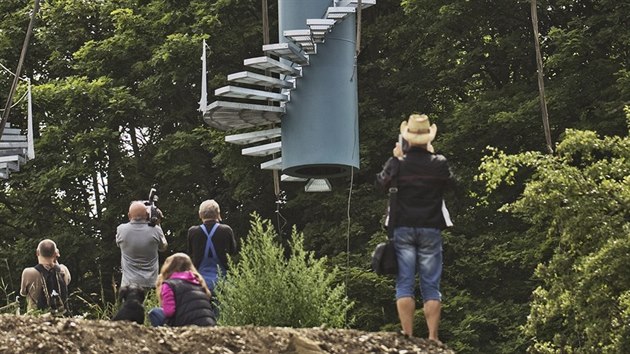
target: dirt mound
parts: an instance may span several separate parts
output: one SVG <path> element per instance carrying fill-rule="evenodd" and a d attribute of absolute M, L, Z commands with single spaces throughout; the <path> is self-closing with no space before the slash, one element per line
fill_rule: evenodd
<path fill-rule="evenodd" d="M 270 327 L 221 327 L 207 328 L 195 327 L 171 328 L 165 327 L 151 328 L 127 322 L 98 321 L 69 318 L 55 318 L 43 316 L 22 316 L 0 315 L 0 353 L 199 353 L 229 354 L 238 353 L 274 353 L 297 354 L 339 353 L 453 353 L 445 347 L 439 347 L 423 339 L 415 338 L 407 338 L 395 333 L 387 332 L 367 332 L 319 328 L 301 329 Z"/>

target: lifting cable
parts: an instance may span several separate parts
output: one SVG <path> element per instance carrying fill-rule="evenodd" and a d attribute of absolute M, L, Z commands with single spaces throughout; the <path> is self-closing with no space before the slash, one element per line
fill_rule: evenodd
<path fill-rule="evenodd" d="M 22 96 L 21 98 L 20 98 L 11 105 L 11 109 L 12 108 L 18 105 L 23 99 L 27 97 L 28 93 L 29 92 L 25 92 Z M 14 76 L 16 75 L 7 68 L 7 67 L 0 63 L 0 68 L 1 68 L 12 76 Z M 25 78 L 21 78 L 19 79 L 25 82 L 29 82 L 29 79 Z M 0 111 L 4 111 L 4 109 L 0 109 Z"/>
<path fill-rule="evenodd" d="M 353 187 L 354 169 L 355 168 L 351 167 L 350 183 L 348 195 L 347 208 L 347 215 L 346 244 L 346 260 L 345 283 L 345 294 L 348 299 L 348 289 L 350 269 L 350 240 L 351 218 L 350 212 L 351 210 L 351 199 Z M 348 324 L 347 313 L 345 313 L 344 317 L 344 327 L 348 329 Z"/>
<path fill-rule="evenodd" d="M 280 208 L 283 203 L 284 205 L 284 198 L 280 189 L 280 177 L 277 169 L 273 169 L 272 174 L 274 193 L 276 200 L 275 202 L 276 206 L 276 226 L 279 236 L 282 237 L 282 230 L 286 224 L 286 219 L 281 215 Z M 263 45 L 266 45 L 270 43 L 270 38 L 268 4 L 268 0 L 262 0 L 262 23 L 263 41 Z M 271 76 L 270 70 L 266 68 L 265 75 L 267 76 Z M 275 153 L 271 155 L 273 159 L 277 158 Z M 273 105 L 272 101 L 268 100 L 268 105 Z M 280 221 L 281 217 L 284 222 L 281 226 Z M 272 90 L 267 87 L 268 92 Z"/>
<path fill-rule="evenodd" d="M 353 189 L 354 175 L 354 168 L 351 166 L 350 183 L 348 195 L 346 215 L 347 219 L 346 240 L 346 260 L 345 283 L 345 294 L 348 299 L 348 289 L 350 270 L 350 247 L 351 213 L 351 198 Z M 356 74 L 357 76 L 358 64 L 358 57 L 360 53 L 361 39 L 362 11 L 362 0 L 358 0 L 357 5 L 357 23 L 355 48 L 354 65 L 353 76 L 351 82 Z M 347 313 L 344 314 L 344 327 L 348 328 L 348 322 Z M 353 158 L 355 152 L 353 149 Z"/>

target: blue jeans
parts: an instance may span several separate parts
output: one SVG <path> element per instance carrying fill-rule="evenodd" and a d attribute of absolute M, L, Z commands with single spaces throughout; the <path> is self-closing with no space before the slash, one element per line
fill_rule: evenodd
<path fill-rule="evenodd" d="M 420 288 L 423 302 L 430 300 L 436 300 L 441 301 L 441 294 L 439 290 L 439 286 L 442 270 L 442 241 L 440 229 L 431 228 L 409 227 L 396 227 L 394 234 L 394 241 L 398 262 L 398 273 L 396 281 L 396 299 L 407 297 L 414 297 L 414 292 L 417 273 L 420 277 Z"/>
<path fill-rule="evenodd" d="M 160 307 L 155 307 L 157 308 L 152 308 L 149 312 L 148 316 L 153 327 L 156 327 L 164 325 L 166 321 L 166 317 L 162 308 Z"/>

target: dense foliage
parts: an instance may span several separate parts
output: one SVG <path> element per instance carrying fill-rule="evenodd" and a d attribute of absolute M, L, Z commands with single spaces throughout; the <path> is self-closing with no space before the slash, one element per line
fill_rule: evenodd
<path fill-rule="evenodd" d="M 528 168 L 533 170 L 533 175 L 518 200 L 504 206 L 502 210 L 514 213 L 536 227 L 536 232 L 529 232 L 527 238 L 538 246 L 529 251 L 536 257 L 551 253 L 550 259 L 545 259 L 536 267 L 535 276 L 541 283 L 534 291 L 525 333 L 529 338 L 531 351 L 552 353 L 561 352 L 588 353 L 598 352 L 621 353 L 630 350 L 630 339 L 626 336 L 630 330 L 628 300 L 630 293 L 630 269 L 626 264 L 630 250 L 630 137 L 598 137 L 594 131 L 567 130 L 562 142 L 557 147 L 557 156 L 551 156 L 528 152 L 510 156 L 496 150 L 483 161 L 481 178 L 488 181 L 489 190 L 493 190 L 502 182 L 511 184 L 518 169 Z"/>
<path fill-rule="evenodd" d="M 120 282 L 119 252 L 114 243 L 115 226 L 124 221 L 129 200 L 146 198 L 151 187 L 158 188 L 170 253 L 184 250 L 186 229 L 198 222 L 195 207 L 207 197 L 219 200 L 225 221 L 243 238 L 249 232 L 251 211 L 273 221 L 281 243 L 288 247 L 291 224 L 304 235 L 304 249 L 326 257 L 341 269 L 340 277 L 354 306 L 349 313 L 357 329 L 397 329 L 392 280 L 369 273 L 369 252 L 385 235 L 380 226 L 386 197 L 373 188 L 374 175 L 391 153 L 401 119 L 413 111 L 426 112 L 439 127 L 435 148 L 448 158 L 460 182 L 447 201 L 456 226 L 445 233 L 444 309 L 440 337 L 458 352 L 589 351 L 622 351 L 627 348 L 630 280 L 622 261 L 628 246 L 627 205 L 627 127 L 623 109 L 630 101 L 630 7 L 625 0 L 557 0 L 537 1 L 552 138 L 559 143 L 557 155 L 546 156 L 540 115 L 529 1 L 465 0 L 377 0 L 377 5 L 363 11 L 362 46 L 358 64 L 361 170 L 351 178 L 333 180 L 333 193 L 306 194 L 301 185 L 281 184 L 284 198 L 276 202 L 271 174 L 258 168 L 259 159 L 240 156 L 240 148 L 224 143 L 224 133 L 205 126 L 198 111 L 201 41 L 208 42 L 208 88 L 224 85 L 227 74 L 242 70 L 242 59 L 261 55 L 262 33 L 260 0 L 44 0 L 23 72 L 33 80 L 37 157 L 0 185 L 0 279 L 0 299 L 10 302 L 18 289 L 21 269 L 34 263 L 34 248 L 46 236 L 58 241 L 63 261 L 73 273 L 72 291 L 76 313 L 90 309 L 79 297 L 98 304 L 114 302 L 112 283 Z M 0 63 L 12 69 L 17 63 L 32 3 L 27 0 L 1 0 L 0 5 Z M 19 104 L 11 110 L 10 124 L 25 128 L 26 105 Z M 0 78 L 0 103 L 5 101 L 11 77 L 2 71 Z M 484 161 L 483 180 L 474 179 Z M 269 0 L 272 17 L 277 11 L 277 3 Z M 413 332 L 426 333 L 422 320 Z M 485 195 L 488 181 L 493 193 Z M 20 85 L 16 98 L 26 90 Z"/>

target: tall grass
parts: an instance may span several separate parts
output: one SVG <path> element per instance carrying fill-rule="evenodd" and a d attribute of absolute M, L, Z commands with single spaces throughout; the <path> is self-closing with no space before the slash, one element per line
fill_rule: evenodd
<path fill-rule="evenodd" d="M 107 301 L 105 295 L 105 288 L 102 273 L 99 266 L 98 272 L 100 287 L 98 292 L 87 293 L 79 287 L 68 295 L 68 303 L 77 305 L 71 307 L 83 309 L 81 313 L 74 313 L 75 317 L 97 320 L 109 320 L 114 317 L 122 305 L 119 295 L 119 289 L 112 276 L 111 283 L 112 289 L 116 299 L 112 302 Z M 17 292 L 11 289 L 11 280 L 7 283 L 3 277 L 0 277 L 0 314 L 21 314 L 20 302 Z M 146 293 L 144 304 L 145 310 L 145 325 L 150 325 L 148 318 L 148 312 L 151 308 L 159 306 L 155 290 L 151 290 Z M 31 315 L 41 315 L 48 312 L 39 310 L 32 310 L 25 313 Z M 9 271 L 9 278 L 11 273 L 7 259 L 3 259 L 6 266 Z"/>
<path fill-rule="evenodd" d="M 4 278 L 0 277 L 0 313 L 5 314 L 11 313 L 12 314 L 20 314 L 20 306 L 19 301 L 16 295 L 15 291 L 9 290 L 9 285 L 5 282 Z"/>

